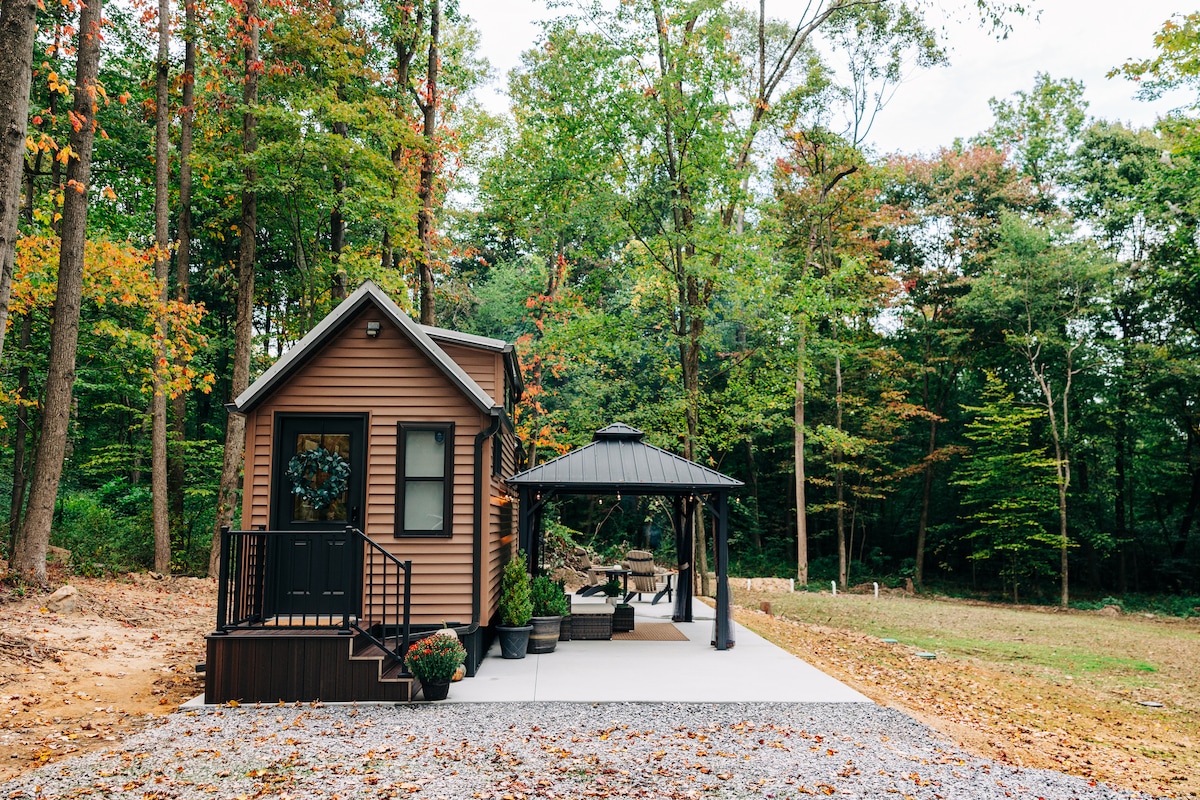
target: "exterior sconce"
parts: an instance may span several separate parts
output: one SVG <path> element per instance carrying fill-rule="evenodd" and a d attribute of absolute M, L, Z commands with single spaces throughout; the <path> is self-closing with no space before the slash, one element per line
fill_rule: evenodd
<path fill-rule="evenodd" d="M 366 336 L 373 339 L 379 336 L 381 328 L 381 323 L 378 321 L 368 321 L 366 325 Z"/>

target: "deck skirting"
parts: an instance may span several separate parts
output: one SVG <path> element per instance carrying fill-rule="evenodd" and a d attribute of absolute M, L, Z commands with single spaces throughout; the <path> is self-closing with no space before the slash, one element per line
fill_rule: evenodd
<path fill-rule="evenodd" d="M 363 653 L 359 637 L 344 635 L 332 630 L 289 630 L 276 628 L 232 632 L 227 635 L 208 635 L 207 646 L 205 701 L 214 704 L 236 701 L 240 703 L 381 701 L 406 702 L 412 699 L 412 682 L 410 678 L 390 677 L 389 663 L 382 657 Z M 353 655 L 357 647 L 361 655 Z"/>

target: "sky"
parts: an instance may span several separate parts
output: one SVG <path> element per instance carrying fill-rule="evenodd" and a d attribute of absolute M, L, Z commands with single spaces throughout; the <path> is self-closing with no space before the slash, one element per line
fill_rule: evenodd
<path fill-rule="evenodd" d="M 1151 103 L 1135 100 L 1135 84 L 1120 78 L 1106 79 L 1107 72 L 1129 59 L 1143 59 L 1153 55 L 1153 35 L 1172 14 L 1190 10 L 1165 0 L 1040 0 L 1040 17 L 1013 18 L 1013 29 L 1005 40 L 997 41 L 991 33 L 981 29 L 969 12 L 974 2 L 941 0 L 942 8 L 962 7 L 957 20 L 931 16 L 930 23 L 945 24 L 950 66 L 911 72 L 876 120 L 868 139 L 878 153 L 931 153 L 958 137 L 967 138 L 987 128 L 992 120 L 988 98 L 1005 98 L 1019 90 L 1031 91 L 1036 73 L 1045 72 L 1055 79 L 1072 78 L 1084 82 L 1090 115 L 1149 127 L 1160 114 L 1185 103 L 1187 98 L 1178 96 Z M 481 101 L 494 112 L 508 109 L 504 86 L 508 71 L 519 64 L 520 54 L 536 42 L 541 32 L 537 21 L 551 16 L 541 0 L 460 0 L 459 8 L 474 19 L 481 35 L 481 49 L 497 76 L 492 85 L 478 93 Z M 785 14 L 796 5 L 776 0 L 767 4 L 768 14 Z"/>

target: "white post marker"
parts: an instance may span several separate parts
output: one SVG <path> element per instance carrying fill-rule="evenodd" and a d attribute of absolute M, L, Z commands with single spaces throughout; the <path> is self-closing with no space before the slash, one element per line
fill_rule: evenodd
<path fill-rule="evenodd" d="M 795 590 L 795 579 L 793 578 L 794 579 L 790 579 L 790 592 L 794 592 Z"/>
<path fill-rule="evenodd" d="M 878 582 L 873 582 L 874 592 L 874 596 L 876 600 L 879 596 L 879 586 Z"/>
<path fill-rule="evenodd" d="M 831 581 L 831 590 L 833 595 L 836 596 L 837 592 L 837 586 L 836 581 Z"/>

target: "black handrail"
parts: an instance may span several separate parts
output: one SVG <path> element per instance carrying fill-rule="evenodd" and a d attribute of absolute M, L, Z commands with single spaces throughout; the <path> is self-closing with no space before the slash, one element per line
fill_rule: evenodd
<path fill-rule="evenodd" d="M 233 531 L 226 527 L 221 528 L 217 607 L 217 635 L 225 635 L 233 631 L 260 628 L 323 629 L 336 628 L 345 633 L 356 631 L 382 650 L 388 657 L 402 663 L 411 640 L 411 561 L 398 559 L 355 527 L 348 526 L 342 531 Z M 281 611 L 272 608 L 267 592 L 274 563 L 284 557 L 286 538 L 313 533 L 345 535 L 348 549 L 355 556 L 347 559 L 346 585 L 351 588 L 340 598 L 332 598 L 320 613 Z M 402 666 L 401 675 L 407 675 L 407 668 Z"/>

